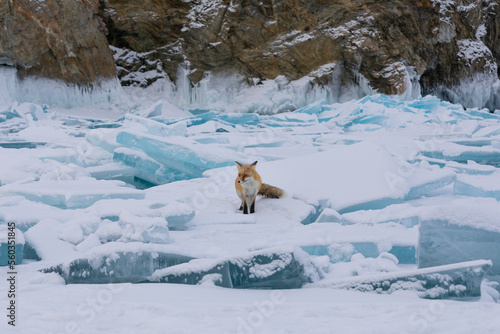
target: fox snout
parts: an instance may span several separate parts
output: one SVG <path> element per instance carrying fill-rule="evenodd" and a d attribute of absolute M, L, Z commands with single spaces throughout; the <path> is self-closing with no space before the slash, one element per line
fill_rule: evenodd
<path fill-rule="evenodd" d="M 246 177 L 242 177 L 240 181 L 239 179 L 238 182 L 239 184 L 243 184 L 254 179 L 252 176 L 244 176 Z"/>

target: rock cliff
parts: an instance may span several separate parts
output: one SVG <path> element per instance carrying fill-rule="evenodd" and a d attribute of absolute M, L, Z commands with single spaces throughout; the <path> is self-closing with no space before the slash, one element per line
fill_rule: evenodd
<path fill-rule="evenodd" d="M 108 39 L 113 46 L 139 52 L 137 61 L 131 66 L 118 59 L 120 74 L 127 84 L 147 85 L 156 79 L 154 75 L 136 82 L 128 74 L 139 69 L 143 71 L 162 69 L 170 79 L 175 80 L 179 65 L 187 67 L 190 81 L 197 84 L 208 72 L 236 72 L 248 79 L 273 79 L 281 75 L 292 81 L 311 74 L 319 85 L 335 78 L 343 85 L 359 83 L 360 78 L 365 78 L 373 89 L 385 94 L 403 94 L 416 79 L 424 94 L 433 93 L 470 107 L 479 103 L 481 107 L 494 103 L 494 92 L 475 92 L 469 88 L 483 85 L 488 88 L 497 80 L 498 63 L 500 59 L 498 0 L 417 0 L 339 0 L 335 1 L 313 0 L 251 0 L 239 1 L 217 0 L 176 0 L 142 1 L 102 0 L 100 12 L 110 32 Z M 315 70 L 328 64 L 330 69 L 315 75 Z"/>
<path fill-rule="evenodd" d="M 116 71 L 113 58 L 108 46 L 106 35 L 106 28 L 97 14 L 98 10 L 98 0 L 73 0 L 69 1 L 47 0 L 1 0 L 0 5 L 0 24 L 4 30 L 0 35 L 0 64 L 16 67 L 19 78 L 34 77 L 41 77 L 61 80 L 69 84 L 92 85 L 103 79 L 116 77 Z"/>
<path fill-rule="evenodd" d="M 178 78 L 180 69 L 187 73 L 191 85 L 195 85 L 209 74 L 239 74 L 249 85 L 280 76 L 292 81 L 308 76 L 312 85 L 325 85 L 335 80 L 341 87 L 366 83 L 374 90 L 386 94 L 402 94 L 418 85 L 423 94 L 431 93 L 466 106 L 500 108 L 498 93 L 498 64 L 500 60 L 500 11 L 499 0 L 264 0 L 113 0 L 47 1 L 9 0 L 0 4 L 0 19 L 9 33 L 0 36 L 0 62 L 13 64 L 25 75 L 33 74 L 87 84 L 100 76 L 115 75 L 109 52 L 103 40 L 105 35 L 115 55 L 117 74 L 123 85 L 147 86 L 163 77 L 175 82 Z"/>

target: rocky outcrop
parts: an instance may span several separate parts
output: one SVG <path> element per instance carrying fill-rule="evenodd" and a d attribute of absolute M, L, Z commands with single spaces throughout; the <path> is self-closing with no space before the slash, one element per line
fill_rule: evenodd
<path fill-rule="evenodd" d="M 500 98 L 495 98 L 498 88 L 498 64 L 500 60 L 500 0 L 332 0 L 100 0 L 56 1 L 5 0 L 0 5 L 0 21 L 7 31 L 0 36 L 0 63 L 11 64 L 17 67 L 21 76 L 34 75 L 60 79 L 72 83 L 86 84 L 94 82 L 100 77 L 115 77 L 115 69 L 107 43 L 112 46 L 118 76 L 123 84 L 145 87 L 162 78 L 177 83 L 181 72 L 186 73 L 190 84 L 195 86 L 210 74 L 235 74 L 251 85 L 280 77 L 290 81 L 306 77 L 314 85 L 327 85 L 335 81 L 338 87 L 366 85 L 372 91 L 388 94 L 403 94 L 417 85 L 424 94 L 431 93 L 466 106 L 500 108 Z"/>
<path fill-rule="evenodd" d="M 98 0 L 63 1 L 53 0 L 34 1 L 26 0 L 1 0 L 0 5 L 0 23 L 2 30 L 0 37 L 0 64 L 14 66 L 17 70 L 18 77 L 22 79 L 29 77 L 57 79 L 70 84 L 77 84 L 82 86 L 98 84 L 103 79 L 116 78 L 116 71 L 113 58 L 108 46 L 108 42 L 106 38 L 106 28 L 97 14 L 98 8 Z"/>
<path fill-rule="evenodd" d="M 461 86 L 464 82 L 496 80 L 500 57 L 498 0 L 461 0 L 455 1 L 433 0 L 406 1 L 396 0 L 341 0 L 337 1 L 309 0 L 252 0 L 240 1 L 218 0 L 209 1 L 201 0 L 182 1 L 177 0 L 144 1 L 102 0 L 100 13 L 110 32 L 109 41 L 114 46 L 140 52 L 143 58 L 142 71 L 158 70 L 159 61 L 164 72 L 172 80 L 176 80 L 179 64 L 188 68 L 190 82 L 197 83 L 209 72 L 236 72 L 248 79 L 273 79 L 282 74 L 291 81 L 306 76 L 323 65 L 330 64 L 331 72 L 315 79 L 320 84 L 332 79 L 332 72 L 337 71 L 336 79 L 346 85 L 358 82 L 360 77 L 365 78 L 373 89 L 385 94 L 401 94 L 408 89 L 412 79 L 419 79 L 424 93 L 434 93 L 451 99 L 457 94 L 468 94 Z M 122 62 L 120 76 L 125 77 L 132 71 Z M 141 85 L 155 81 L 153 75 Z"/>

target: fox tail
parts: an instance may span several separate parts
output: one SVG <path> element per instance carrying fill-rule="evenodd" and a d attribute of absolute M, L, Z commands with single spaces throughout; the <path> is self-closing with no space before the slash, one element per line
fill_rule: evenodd
<path fill-rule="evenodd" d="M 269 198 L 280 198 L 284 197 L 285 193 L 282 189 L 266 184 L 262 183 L 259 191 L 258 194 Z"/>

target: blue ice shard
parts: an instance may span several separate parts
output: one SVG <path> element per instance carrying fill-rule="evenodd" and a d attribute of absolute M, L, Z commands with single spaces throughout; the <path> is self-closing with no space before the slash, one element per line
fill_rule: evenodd
<path fill-rule="evenodd" d="M 135 170 L 131 167 L 125 166 L 121 163 L 117 162 L 112 162 L 108 163 L 103 163 L 96 166 L 86 167 L 85 170 L 92 177 L 99 180 L 120 180 L 130 184 L 133 180 L 135 174 Z"/>
<path fill-rule="evenodd" d="M 489 119 L 500 120 L 500 115 L 491 113 L 486 109 L 479 110 L 477 109 L 467 109 L 467 113 L 473 116 L 480 117 L 478 118 L 485 119 Z"/>
<path fill-rule="evenodd" d="M 40 105 L 26 102 L 24 103 L 19 103 L 21 104 L 16 103 L 12 106 L 12 110 L 13 112 L 21 117 L 26 118 L 28 114 L 30 116 L 29 117 L 35 121 L 37 121 L 41 118 L 42 118 L 44 113 L 46 113 L 46 109 L 45 111 Z"/>
<path fill-rule="evenodd" d="M 261 118 L 258 114 L 252 113 L 244 113 L 238 114 L 232 113 L 230 114 L 222 114 L 217 116 L 217 119 L 228 123 L 234 125 L 238 125 L 253 126 L 258 125 L 261 120 Z"/>
<path fill-rule="evenodd" d="M 453 169 L 461 173 L 469 174 L 474 175 L 489 175 L 494 173 L 498 169 L 494 166 L 486 165 L 479 164 L 473 161 L 468 161 L 468 164 L 463 164 L 452 161 L 451 162 L 447 162 L 445 166 Z"/>
<path fill-rule="evenodd" d="M 500 226 L 498 218 L 500 214 L 500 203 L 494 199 L 465 197 L 448 204 L 427 209 L 423 214 L 420 227 L 417 254 L 417 259 L 419 268 L 431 267 L 459 262 L 486 259 L 494 261 L 492 267 L 487 271 L 487 275 L 500 277 Z"/>
<path fill-rule="evenodd" d="M 457 195 L 463 195 L 477 197 L 490 197 L 495 199 L 500 200 L 500 184 L 498 181 L 500 178 L 500 172 L 496 170 L 496 172 L 489 175 L 460 175 L 454 185 L 454 193 Z"/>
<path fill-rule="evenodd" d="M 417 250 L 417 259 L 419 268 L 425 268 L 434 266 L 479 259 L 492 259 L 493 265 L 487 273 L 493 275 L 500 275 L 500 236 L 500 232 L 494 232 L 469 226 L 454 225 L 444 220 L 425 220 L 421 222 L 418 247 Z"/>
<path fill-rule="evenodd" d="M 303 113 L 311 115 L 316 114 L 316 115 L 321 113 L 323 111 L 323 107 L 325 103 L 325 101 L 326 100 L 323 99 L 319 100 L 306 106 L 296 110 L 295 112 L 298 113 Z"/>
<path fill-rule="evenodd" d="M 12 141 L 10 142 L 4 142 L 0 143 L 0 147 L 4 148 L 15 149 L 19 149 L 24 148 L 33 149 L 39 146 L 42 146 L 48 144 L 45 142 L 34 142 L 16 141 Z"/>
<path fill-rule="evenodd" d="M 467 161 L 467 163 L 462 163 L 454 161 L 449 161 L 442 159 L 432 158 L 424 156 L 419 156 L 414 159 L 420 161 L 425 161 L 432 165 L 436 165 L 440 167 L 446 167 L 454 170 L 459 173 L 475 175 L 489 175 L 497 171 L 497 168 L 491 165 L 480 164 L 472 160 Z"/>
<path fill-rule="evenodd" d="M 120 147 L 114 150 L 113 160 L 122 162 L 126 165 L 134 168 L 135 176 L 157 185 L 163 184 L 179 180 L 184 180 L 188 178 L 188 174 L 177 170 L 171 169 L 156 161 L 147 155 L 142 150 L 131 149 L 124 147 Z"/>
<path fill-rule="evenodd" d="M 168 125 L 180 122 L 184 122 L 186 123 L 188 127 L 193 126 L 200 125 L 212 120 L 215 120 L 217 117 L 217 113 L 213 111 L 209 111 L 207 112 L 198 114 L 191 117 L 176 119 L 161 117 L 154 117 L 151 119 Z"/>
<path fill-rule="evenodd" d="M 453 183 L 456 179 L 456 175 L 452 171 L 446 170 L 441 170 L 433 173 L 433 177 L 427 180 L 421 180 L 413 185 L 412 185 L 405 197 L 405 200 L 409 200 L 418 198 L 434 190 L 442 188 Z"/>
<path fill-rule="evenodd" d="M 234 165 L 234 151 L 220 147 L 218 148 L 211 147 L 208 151 L 205 145 L 193 142 L 179 141 L 175 141 L 169 137 L 165 138 L 153 136 L 137 134 L 123 131 L 118 134 L 116 139 L 117 143 L 121 144 L 127 147 L 141 150 L 151 158 L 168 168 L 176 171 L 179 173 L 184 173 L 189 178 L 201 177 L 203 172 L 209 169 Z"/>
<path fill-rule="evenodd" d="M 42 270 L 44 272 L 55 272 L 63 277 L 67 284 L 95 284 L 118 283 L 136 283 L 147 282 L 147 278 L 153 274 L 156 270 L 176 265 L 187 262 L 194 258 L 183 255 L 153 250 L 142 249 L 138 246 L 136 250 L 120 250 L 93 254 L 88 257 L 76 259 L 68 263 L 47 268 Z"/>
<path fill-rule="evenodd" d="M 86 140 L 93 145 L 97 146 L 111 153 L 119 146 L 116 142 L 115 137 L 116 130 L 108 129 L 96 129 L 88 132 L 86 136 Z"/>
<path fill-rule="evenodd" d="M 377 245 L 372 242 L 349 242 L 345 243 L 335 243 L 327 245 L 322 245 L 302 246 L 301 248 L 307 253 L 314 256 L 329 256 L 331 263 L 344 262 L 350 261 L 352 255 L 357 253 L 361 254 L 365 257 L 371 257 L 375 258 L 379 256 L 379 251 Z"/>
<path fill-rule="evenodd" d="M 439 106 L 441 102 L 439 98 L 438 98 L 434 96 L 428 95 L 422 98 L 418 99 L 417 99 L 407 104 L 408 107 L 419 109 L 426 113 L 432 112 L 433 110 Z"/>
<path fill-rule="evenodd" d="M 122 181 L 108 180 L 96 180 L 92 178 L 81 178 L 76 180 L 43 180 L 20 184 L 10 184 L 2 187 L 3 193 L 20 195 L 31 201 L 41 202 L 53 206 L 63 208 L 84 208 L 89 206 L 100 200 L 105 199 L 119 198 L 126 199 L 142 199 L 146 196 L 142 191 L 129 187 Z"/>
<path fill-rule="evenodd" d="M 409 228 L 413 227 L 419 223 L 419 217 L 420 209 L 407 203 L 404 203 L 391 205 L 379 210 L 360 210 L 348 213 L 342 215 L 342 224 L 347 225 L 360 224 L 373 225 L 389 223 L 397 223 Z"/>
<path fill-rule="evenodd" d="M 390 293 L 401 290 L 405 290 L 416 291 L 421 298 L 438 299 L 464 297 L 477 297 L 481 295 L 481 282 L 486 272 L 491 266 L 491 261 L 485 260 L 473 261 L 407 271 L 399 271 L 373 275 L 360 276 L 317 282 L 318 283 L 308 285 L 308 287 L 318 287 L 359 291 L 363 292 Z"/>
<path fill-rule="evenodd" d="M 193 210 L 188 212 L 183 212 L 175 214 L 171 214 L 165 217 L 168 223 L 168 226 L 170 230 L 183 230 L 186 228 L 186 224 L 191 221 L 194 217 L 195 215 L 195 211 Z"/>
<path fill-rule="evenodd" d="M 304 204 L 308 207 L 309 211 L 304 217 L 301 217 L 301 224 L 306 225 L 316 222 L 317 222 L 320 216 L 324 211 L 325 210 L 329 210 L 325 208 L 328 204 L 328 200 L 319 200 L 318 202 L 312 205 L 306 203 Z M 333 211 L 335 210 L 331 209 L 329 209 Z"/>
<path fill-rule="evenodd" d="M 24 248 L 25 240 L 22 232 L 18 229 L 13 226 L 11 227 L 7 224 L 0 224 L 0 266 L 6 266 L 12 264 L 16 265 L 21 263 L 23 259 Z"/>
<path fill-rule="evenodd" d="M 0 123 L 13 118 L 20 117 L 20 116 L 17 112 L 13 111 L 11 107 L 9 107 L 5 109 L 1 111 L 0 112 Z"/>
<path fill-rule="evenodd" d="M 465 146 L 477 147 L 488 146 L 492 145 L 492 140 L 487 138 L 468 138 L 464 139 L 454 140 L 453 143 Z"/>
<path fill-rule="evenodd" d="M 403 103 L 396 100 L 384 94 L 377 94 L 373 95 L 369 95 L 359 100 L 359 104 L 363 105 L 369 103 L 373 103 L 383 105 L 384 107 L 391 108 L 395 108 L 395 107 L 403 105 Z"/>
<path fill-rule="evenodd" d="M 380 256 L 381 252 L 378 245 L 373 242 L 346 242 L 342 243 L 335 243 L 327 245 L 319 245 L 301 246 L 301 249 L 310 255 L 317 256 L 328 256 L 331 263 L 344 262 L 349 262 L 353 254 L 361 254 L 365 257 L 376 258 Z M 398 259 L 398 263 L 403 264 L 416 264 L 416 250 L 414 245 L 393 245 L 387 253 L 394 255 Z"/>
<path fill-rule="evenodd" d="M 187 126 L 186 122 L 181 122 L 181 121 L 168 125 L 151 119 L 145 118 L 130 114 L 125 116 L 125 120 L 124 125 L 128 126 L 138 124 L 143 126 L 148 134 L 160 136 L 185 136 Z"/>
<path fill-rule="evenodd" d="M 293 249 L 273 248 L 252 252 L 242 256 L 223 259 L 197 259 L 188 263 L 156 271 L 150 279 L 154 282 L 189 284 L 200 284 L 211 278 L 215 285 L 230 288 L 269 289 L 282 289 L 301 288 L 304 284 L 317 281 L 323 277 L 323 271 L 316 266 L 305 252 L 297 248 Z"/>
<path fill-rule="evenodd" d="M 469 161 L 474 161 L 478 163 L 490 165 L 495 165 L 500 164 L 500 149 L 491 147 L 473 147 L 454 144 L 449 144 L 448 150 L 440 150 L 422 151 L 421 154 L 429 158 L 440 159 L 462 163 L 466 163 Z"/>
<path fill-rule="evenodd" d="M 325 208 L 320 214 L 315 222 L 318 223 L 341 223 L 342 221 L 342 217 L 336 210 L 329 208 Z"/>

